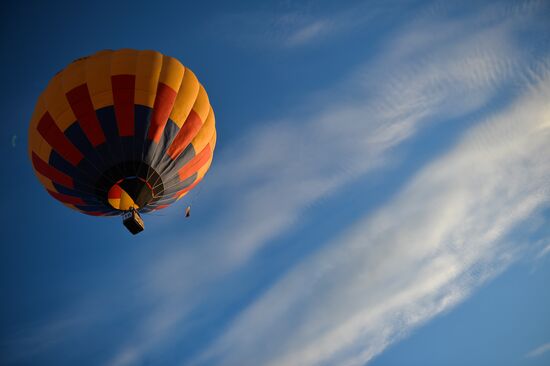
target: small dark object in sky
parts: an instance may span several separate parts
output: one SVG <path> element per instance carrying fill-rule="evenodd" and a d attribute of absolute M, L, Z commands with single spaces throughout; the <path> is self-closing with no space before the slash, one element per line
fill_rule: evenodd
<path fill-rule="evenodd" d="M 185 216 L 186 218 L 191 216 L 190 215 L 191 206 L 187 206 L 186 210 L 185 211 Z"/>

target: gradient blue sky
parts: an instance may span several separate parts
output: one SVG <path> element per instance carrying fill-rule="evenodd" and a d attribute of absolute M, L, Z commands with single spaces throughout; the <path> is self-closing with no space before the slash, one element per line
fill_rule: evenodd
<path fill-rule="evenodd" d="M 0 126 L 3 159 L 0 264 L 0 365 L 377 365 L 550 365 L 550 21 L 550 1 L 353 1 L 193 2 L 173 1 L 15 2 L 3 5 L 0 25 L 3 122 Z M 211 171 L 187 201 L 193 204 L 192 218 L 184 220 L 185 201 L 145 218 L 146 230 L 135 238 L 125 231 L 120 220 L 81 216 L 51 199 L 35 178 L 26 151 L 26 132 L 35 101 L 49 79 L 70 61 L 101 49 L 154 49 L 179 59 L 194 71 L 208 91 L 217 119 L 218 143 Z"/>

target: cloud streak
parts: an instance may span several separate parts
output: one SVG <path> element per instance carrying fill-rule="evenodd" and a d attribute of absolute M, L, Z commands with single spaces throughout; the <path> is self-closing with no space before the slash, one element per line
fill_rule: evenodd
<path fill-rule="evenodd" d="M 542 345 L 532 350 L 525 355 L 526 358 L 535 358 L 540 356 L 550 351 L 550 342 L 547 343 Z"/>
<path fill-rule="evenodd" d="M 212 215 L 211 234 L 188 238 L 200 245 L 168 250 L 167 255 L 154 263 L 143 282 L 148 283 L 142 296 L 159 299 L 159 304 L 144 320 L 137 332 L 113 359 L 112 365 L 130 364 L 183 325 L 190 311 L 199 306 L 211 287 L 252 258 L 259 250 L 295 225 L 311 204 L 388 163 L 395 148 L 415 136 L 418 130 L 455 118 L 463 118 L 485 107 L 506 84 L 523 82 L 525 56 L 508 41 L 521 19 L 485 24 L 479 15 L 453 22 L 414 20 L 391 40 L 378 58 L 359 68 L 330 92 L 320 92 L 309 103 L 318 107 L 261 126 L 224 151 L 206 185 L 211 194 L 226 202 L 226 207 L 239 207 L 238 216 L 232 211 Z M 545 111 L 544 106 L 523 107 L 521 102 L 514 119 L 501 117 L 476 129 L 452 154 L 422 172 L 398 199 L 373 218 L 368 217 L 343 238 L 292 272 L 239 318 L 231 329 L 205 355 L 225 364 L 238 364 L 242 359 L 257 360 L 258 364 L 315 364 L 319 362 L 358 364 L 367 361 L 404 333 L 464 298 L 476 286 L 497 273 L 511 257 L 497 254 L 495 249 L 505 233 L 541 203 L 522 187 L 542 182 L 539 178 L 529 182 L 511 181 L 509 186 L 500 184 L 511 170 L 504 169 L 507 159 L 532 158 L 516 152 L 524 148 L 534 153 L 534 147 L 545 149 L 526 137 L 537 128 L 544 130 L 540 117 L 528 119 L 532 111 Z M 533 178 L 539 171 L 536 167 L 519 175 Z M 512 129 L 517 120 L 529 119 L 523 127 Z M 497 201 L 502 194 L 511 199 L 499 205 Z M 541 71 L 528 69 L 540 80 Z M 548 91 L 537 89 L 532 98 Z M 275 335 L 280 342 L 266 341 Z M 302 294 L 303 288 L 310 288 L 310 294 Z M 476 31 L 463 32 L 475 26 Z"/>
<path fill-rule="evenodd" d="M 328 12 L 315 4 L 304 2 L 295 2 L 281 3 L 273 9 L 229 13 L 223 14 L 213 21 L 218 25 L 212 28 L 228 30 L 222 36 L 232 43 L 242 44 L 247 47 L 270 48 L 290 50 L 305 47 L 322 45 L 328 41 L 334 41 L 353 32 L 363 31 L 370 23 L 387 16 L 396 16 L 397 7 L 386 2 L 371 1 L 367 3 L 363 2 L 333 6 Z M 401 9 L 406 8 L 410 11 L 413 5 L 403 2 L 399 4 Z"/>
<path fill-rule="evenodd" d="M 329 92 L 320 92 L 307 103 L 318 106 L 260 127 L 221 153 L 220 162 L 206 183 L 209 193 L 237 210 L 212 215 L 211 234 L 188 238 L 200 245 L 170 250 L 147 271 L 145 297 L 158 299 L 163 305 L 150 313 L 136 333 L 136 338 L 123 346 L 112 365 L 129 364 L 184 325 L 190 311 L 200 305 L 210 288 L 251 259 L 262 248 L 293 227 L 311 205 L 365 175 L 387 165 L 395 148 L 414 137 L 420 129 L 479 112 L 507 85 L 537 85 L 531 96 L 539 101 L 546 64 L 527 68 L 525 56 L 509 41 L 515 28 L 522 25 L 522 17 L 503 22 L 483 22 L 485 15 L 474 15 L 455 22 L 415 20 L 390 40 L 378 58 L 359 68 Z M 199 360 L 215 359 L 222 364 L 237 364 L 243 359 L 276 364 L 314 364 L 319 362 L 359 364 L 368 360 L 411 329 L 465 298 L 479 284 L 498 273 L 512 259 L 512 250 L 499 253 L 494 248 L 504 249 L 504 234 L 542 202 L 528 192 L 521 191 L 522 184 L 540 184 L 542 178 L 527 182 L 512 181 L 505 186 L 507 159 L 532 158 L 516 152 L 523 149 L 545 148 L 528 142 L 527 134 L 544 127 L 544 118 L 528 118 L 533 111 L 546 111 L 539 103 L 528 108 L 522 98 L 512 119 L 497 116 L 472 132 L 452 154 L 422 172 L 397 200 L 373 218 L 368 217 L 343 238 L 292 272 L 239 318 L 231 329 Z M 265 345 L 275 333 L 280 341 L 266 351 Z M 529 119 L 524 127 L 513 129 L 516 120 Z M 499 195 L 512 195 L 509 201 L 498 204 Z M 540 171 L 534 168 L 521 176 L 534 177 Z M 301 294 L 308 287 L 312 293 Z"/>
<path fill-rule="evenodd" d="M 241 315 L 223 336 L 196 362 L 232 365 L 248 360 L 254 364 L 275 365 L 315 365 L 320 364 L 363 365 L 388 346 L 418 326 L 467 297 L 473 289 L 498 273 L 514 258 L 517 247 L 508 246 L 507 235 L 512 229 L 550 201 L 544 190 L 550 178 L 550 162 L 543 157 L 550 156 L 548 117 L 550 113 L 550 73 L 546 72 L 532 90 L 508 108 L 467 132 L 455 148 L 423 169 L 394 200 L 376 214 L 359 221 L 348 232 L 289 273 Z"/>

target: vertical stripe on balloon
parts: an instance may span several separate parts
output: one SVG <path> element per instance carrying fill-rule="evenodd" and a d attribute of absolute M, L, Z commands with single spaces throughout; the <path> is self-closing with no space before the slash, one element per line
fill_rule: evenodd
<path fill-rule="evenodd" d="M 159 83 L 157 89 L 156 98 L 155 98 L 153 114 L 152 116 L 148 134 L 148 138 L 158 143 L 160 140 L 174 104 L 177 94 L 173 89 L 163 83 Z"/>
<path fill-rule="evenodd" d="M 135 75 L 113 75 L 111 78 L 114 104 L 119 136 L 125 137 L 134 136 L 134 99 L 135 79 Z"/>
<path fill-rule="evenodd" d="M 82 160 L 83 156 L 81 152 L 72 144 L 59 128 L 49 113 L 47 111 L 39 121 L 37 129 L 47 143 L 65 159 L 75 166 Z"/>
<path fill-rule="evenodd" d="M 86 136 L 94 148 L 105 141 L 105 136 L 98 119 L 86 84 L 82 84 L 69 91 L 66 95 L 72 110 Z"/>
<path fill-rule="evenodd" d="M 179 171 L 180 180 L 183 180 L 195 173 L 205 164 L 207 163 L 211 155 L 211 150 L 208 144 L 204 149 Z"/>
<path fill-rule="evenodd" d="M 201 128 L 202 122 L 198 114 L 193 110 L 191 110 L 185 122 L 179 131 L 167 152 L 167 153 L 174 161 L 181 153 L 191 142 L 197 134 Z"/>

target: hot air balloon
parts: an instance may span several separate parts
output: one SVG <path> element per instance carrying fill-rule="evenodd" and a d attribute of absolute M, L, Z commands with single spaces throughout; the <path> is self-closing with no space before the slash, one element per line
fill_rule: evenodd
<path fill-rule="evenodd" d="M 210 167 L 216 142 L 215 116 L 206 92 L 193 73 L 176 59 L 154 51 L 144 50 L 122 49 L 117 51 L 108 50 L 75 60 L 52 78 L 45 90 L 38 98 L 29 129 L 29 153 L 35 173 L 50 195 L 68 207 L 88 215 L 101 216 L 123 216 L 124 225 L 134 234 L 144 229 L 140 214 L 162 209 L 182 198 L 201 181 Z"/>

